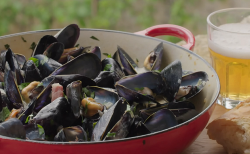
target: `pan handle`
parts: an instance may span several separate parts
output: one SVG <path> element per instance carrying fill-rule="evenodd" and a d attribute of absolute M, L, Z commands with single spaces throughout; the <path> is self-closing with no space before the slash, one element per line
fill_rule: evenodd
<path fill-rule="evenodd" d="M 167 35 L 174 36 L 182 39 L 185 40 L 186 44 L 181 46 L 190 50 L 192 50 L 193 49 L 195 44 L 195 40 L 194 36 L 190 31 L 183 27 L 175 25 L 167 24 L 161 24 L 163 25 L 158 25 L 150 27 L 146 29 L 135 33 L 136 34 L 147 36 L 156 37 L 154 36 Z"/>

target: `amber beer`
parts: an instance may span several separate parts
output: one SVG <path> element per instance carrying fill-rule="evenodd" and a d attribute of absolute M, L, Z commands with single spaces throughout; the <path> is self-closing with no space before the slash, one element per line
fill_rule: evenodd
<path fill-rule="evenodd" d="M 210 35 L 208 40 L 208 44 L 210 52 L 212 58 L 213 66 L 217 73 L 219 77 L 221 86 L 220 93 L 222 98 L 232 100 L 243 100 L 250 97 L 250 24 L 242 23 L 231 23 L 229 24 L 224 24 L 218 27 L 218 29 L 213 31 Z M 223 31 L 219 30 L 222 29 Z"/>

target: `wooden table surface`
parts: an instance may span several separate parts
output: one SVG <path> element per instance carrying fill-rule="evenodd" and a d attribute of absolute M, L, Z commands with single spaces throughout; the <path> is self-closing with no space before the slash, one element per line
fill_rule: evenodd
<path fill-rule="evenodd" d="M 209 139 L 208 135 L 207 134 L 207 129 L 204 129 L 199 136 L 182 154 L 227 154 L 225 150 L 223 149 L 222 145 L 219 144 L 214 140 Z M 213 120 L 217 118 L 228 110 L 221 106 L 217 104 L 216 105 L 215 109 L 213 112 L 211 117 L 209 121 L 209 123 Z"/>

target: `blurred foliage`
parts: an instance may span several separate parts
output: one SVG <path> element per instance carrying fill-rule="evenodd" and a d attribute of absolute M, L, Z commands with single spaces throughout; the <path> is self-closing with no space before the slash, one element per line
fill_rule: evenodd
<path fill-rule="evenodd" d="M 89 28 L 123 30 L 116 27 L 121 18 L 124 13 L 128 12 L 129 15 L 134 18 L 138 27 L 146 28 L 157 24 L 153 15 L 157 8 L 158 7 L 154 5 L 158 2 L 171 5 L 169 12 L 169 19 L 167 23 L 179 25 L 183 26 L 188 24 L 195 28 L 198 18 L 189 13 L 185 8 L 187 4 L 185 0 L 141 0 L 143 7 L 144 8 L 139 11 L 132 7 L 138 4 L 138 2 L 134 0 L 124 0 L 120 2 L 112 0 L 62 0 L 58 1 L 44 0 L 18 0 L 20 1 L 12 0 L 2 0 L 0 3 L 0 19 L 1 17 L 0 26 L 0 35 L 5 35 L 14 32 L 18 32 L 36 30 L 56 28 L 61 28 L 70 23 L 77 23 L 80 27 Z M 166 37 L 164 39 L 174 42 L 181 40 L 174 37 Z M 199 0 L 189 0 L 190 6 Z M 93 9 L 97 9 L 97 12 L 94 12 Z M 97 6 L 94 2 L 98 4 Z M 14 30 L 18 29 L 18 31 Z"/>

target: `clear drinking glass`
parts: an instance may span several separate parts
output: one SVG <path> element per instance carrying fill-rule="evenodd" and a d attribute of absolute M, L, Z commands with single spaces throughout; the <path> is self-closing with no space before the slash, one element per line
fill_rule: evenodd
<path fill-rule="evenodd" d="M 230 8 L 217 11 L 210 14 L 207 18 L 208 47 L 212 58 L 212 64 L 218 75 L 220 80 L 221 87 L 220 91 L 220 95 L 218 99 L 218 104 L 222 105 L 227 108 L 230 109 L 234 107 L 241 101 L 249 97 L 250 97 L 250 8 Z"/>

